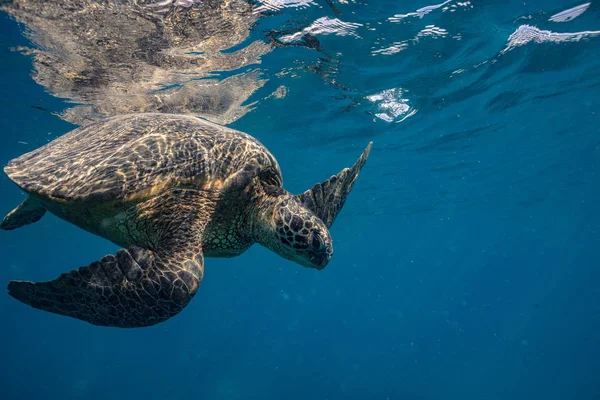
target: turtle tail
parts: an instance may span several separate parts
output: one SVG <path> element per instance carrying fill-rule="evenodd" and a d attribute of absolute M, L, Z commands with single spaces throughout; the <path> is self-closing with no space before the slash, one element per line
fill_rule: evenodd
<path fill-rule="evenodd" d="M 12 211 L 6 215 L 0 224 L 0 229 L 5 230 L 11 230 L 36 222 L 42 218 L 46 211 L 46 210 L 39 201 L 30 196 Z"/>

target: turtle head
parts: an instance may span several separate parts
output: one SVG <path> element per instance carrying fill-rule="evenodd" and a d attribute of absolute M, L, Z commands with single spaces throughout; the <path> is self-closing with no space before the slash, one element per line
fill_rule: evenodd
<path fill-rule="evenodd" d="M 267 200 L 263 202 L 258 225 L 259 229 L 255 231 L 256 241 L 285 258 L 306 267 L 322 269 L 327 265 L 333 253 L 332 240 L 328 229 L 324 222 L 292 195 L 281 188 L 271 188 L 266 191 Z"/>

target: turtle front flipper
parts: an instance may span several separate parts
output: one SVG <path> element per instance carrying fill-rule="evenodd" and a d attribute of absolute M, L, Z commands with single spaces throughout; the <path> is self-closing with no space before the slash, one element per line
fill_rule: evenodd
<path fill-rule="evenodd" d="M 309 190 L 296 196 L 299 201 L 316 215 L 329 227 L 332 225 L 336 217 L 341 210 L 358 176 L 360 171 L 366 162 L 373 142 L 370 142 L 354 165 L 350 168 L 345 168 L 336 175 L 321 183 L 317 183 Z"/>
<path fill-rule="evenodd" d="M 160 251 L 156 252 L 133 246 L 118 251 L 116 255 L 107 255 L 97 262 L 62 275 L 53 281 L 35 283 L 26 281 L 11 281 L 8 286 L 9 294 L 19 300 L 35 308 L 83 320 L 95 325 L 122 327 L 144 327 L 159 323 L 179 313 L 189 302 L 195 294 L 203 276 L 203 257 L 201 249 L 185 245 L 174 251 Z"/>
<path fill-rule="evenodd" d="M 46 209 L 41 205 L 39 201 L 30 196 L 12 211 L 6 215 L 0 224 L 0 229 L 5 230 L 12 230 L 28 224 L 36 222 L 44 216 Z"/>

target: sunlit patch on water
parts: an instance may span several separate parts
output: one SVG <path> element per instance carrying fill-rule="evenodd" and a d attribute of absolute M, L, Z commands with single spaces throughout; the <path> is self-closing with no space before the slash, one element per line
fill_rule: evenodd
<path fill-rule="evenodd" d="M 258 13 L 266 11 L 276 11 L 280 10 L 284 8 L 302 8 L 311 6 L 317 4 L 312 0 L 257 0 L 261 5 L 255 8 L 255 12 Z"/>
<path fill-rule="evenodd" d="M 448 35 L 448 31 L 446 29 L 438 27 L 434 25 L 427 25 L 425 28 L 418 32 L 415 39 L 426 37 L 437 38 L 442 37 Z"/>
<path fill-rule="evenodd" d="M 434 5 L 430 5 L 419 9 L 415 11 L 404 14 L 396 14 L 388 19 L 393 22 L 398 22 L 405 18 L 412 17 L 417 17 L 422 19 L 426 15 L 432 12 L 437 9 L 441 8 L 447 4 L 451 2 L 451 0 L 447 0 L 442 3 Z"/>
<path fill-rule="evenodd" d="M 549 19 L 549 21 L 556 22 L 567 22 L 572 20 L 583 14 L 587 10 L 591 4 L 589 2 L 574 7 L 553 15 Z"/>
<path fill-rule="evenodd" d="M 412 17 L 416 17 L 422 19 L 427 15 L 434 11 L 439 9 L 443 12 L 454 12 L 461 7 L 465 7 L 472 8 L 473 6 L 470 1 L 452 3 L 452 0 L 447 0 L 441 3 L 424 7 L 421 8 L 415 11 L 404 14 L 397 14 L 387 19 L 391 22 L 399 22 L 407 18 Z"/>
<path fill-rule="evenodd" d="M 449 34 L 446 29 L 433 25 L 427 25 L 415 35 L 412 39 L 396 42 L 389 46 L 372 50 L 371 53 L 372 56 L 379 55 L 393 55 L 407 49 L 412 44 L 416 44 L 420 39 L 427 38 L 431 38 L 436 39 L 445 37 Z M 455 39 L 460 40 L 460 35 L 452 37 Z"/>
<path fill-rule="evenodd" d="M 577 42 L 581 40 L 599 36 L 600 34 L 600 30 L 575 32 L 569 33 L 560 33 L 547 30 L 542 30 L 534 26 L 526 25 L 520 25 L 516 31 L 509 36 L 506 47 L 502 50 L 501 55 L 513 49 L 527 44 L 531 42 L 536 43 L 560 43 Z"/>
<path fill-rule="evenodd" d="M 399 42 L 395 42 L 390 46 L 389 46 L 382 48 L 373 50 L 371 54 L 374 55 L 379 55 L 377 54 L 386 55 L 392 55 L 400 52 L 407 48 L 409 46 L 408 41 L 403 41 Z"/>
<path fill-rule="evenodd" d="M 339 36 L 352 36 L 359 39 L 360 37 L 355 30 L 363 25 L 359 23 L 345 22 L 335 18 L 321 17 L 313 22 L 313 23 L 299 32 L 280 37 L 280 41 L 284 43 L 291 43 L 302 39 L 306 34 L 317 35 L 331 35 L 331 34 Z"/>
<path fill-rule="evenodd" d="M 376 110 L 374 116 L 386 122 L 394 122 L 399 123 L 416 114 L 417 110 L 412 107 L 411 106 L 408 99 L 403 96 L 404 92 L 401 88 L 392 88 L 373 95 L 367 96 L 367 100 L 375 104 Z"/>

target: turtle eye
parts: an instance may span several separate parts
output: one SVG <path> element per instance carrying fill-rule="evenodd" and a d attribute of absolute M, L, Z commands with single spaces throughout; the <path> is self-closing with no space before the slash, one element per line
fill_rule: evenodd
<path fill-rule="evenodd" d="M 320 234 L 318 231 L 314 231 L 312 236 L 312 240 L 311 243 L 313 247 L 313 248 L 318 250 L 321 246 Z"/>

